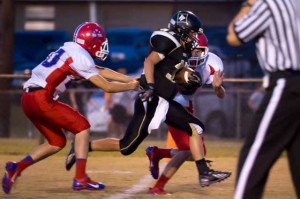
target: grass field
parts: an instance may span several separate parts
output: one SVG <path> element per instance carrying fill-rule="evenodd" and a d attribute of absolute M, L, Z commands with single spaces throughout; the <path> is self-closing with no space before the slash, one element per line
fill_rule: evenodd
<path fill-rule="evenodd" d="M 148 161 L 145 155 L 145 148 L 149 145 L 153 145 L 164 146 L 166 142 L 148 139 L 144 142 L 135 153 L 130 156 L 125 157 L 116 152 L 96 152 L 90 153 L 87 167 L 89 176 L 106 184 L 106 188 L 102 191 L 93 192 L 91 191 L 82 191 L 76 192 L 71 189 L 74 168 L 68 172 L 64 169 L 65 156 L 68 147 L 57 154 L 30 167 L 23 172 L 9 195 L 0 192 L 0 199 L 77 199 L 81 198 L 86 199 L 119 199 L 132 198 L 137 199 L 162 198 L 162 196 L 152 196 L 146 194 L 148 188 L 152 186 L 155 181 L 150 176 L 148 170 Z M 235 174 L 237 159 L 241 143 L 240 141 L 207 139 L 207 144 L 208 151 L 207 158 L 213 160 L 213 168 L 216 170 L 224 170 L 233 172 L 233 175 L 225 181 L 221 183 L 214 184 L 209 187 L 201 188 L 198 183 L 198 177 L 194 162 L 186 162 L 169 182 L 165 189 L 173 194 L 165 197 L 175 199 L 195 199 L 199 198 L 204 199 L 226 199 L 233 198 Z M 292 184 L 285 155 L 284 154 L 275 165 L 271 172 L 265 192 L 264 198 L 273 199 L 292 199 L 296 197 Z M 0 139 L 0 174 L 3 175 L 5 162 L 9 160 L 17 161 L 19 160 L 38 145 L 38 139 Z M 162 169 L 166 161 L 161 161 L 160 165 Z"/>

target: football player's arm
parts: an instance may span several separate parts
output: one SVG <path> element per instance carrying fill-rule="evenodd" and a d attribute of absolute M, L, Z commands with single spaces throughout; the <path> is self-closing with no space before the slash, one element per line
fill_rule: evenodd
<path fill-rule="evenodd" d="M 91 76 L 88 80 L 90 81 L 96 86 L 102 89 L 103 89 L 103 91 L 111 93 L 119 92 L 131 90 L 136 90 L 139 88 L 139 84 L 138 81 L 134 80 L 131 81 L 127 83 L 115 82 L 110 82 L 108 81 L 103 77 L 99 75 L 93 75 L 95 76 Z"/>
<path fill-rule="evenodd" d="M 150 45 L 152 50 L 151 52 L 145 60 L 144 63 L 144 71 L 147 83 L 150 84 L 154 84 L 154 66 L 162 60 L 164 59 L 166 54 L 167 54 L 176 47 L 176 45 L 172 39 L 169 39 L 173 36 L 165 36 L 165 34 L 169 34 L 162 30 L 159 31 L 154 31 L 150 39 Z"/>
<path fill-rule="evenodd" d="M 234 24 L 240 19 L 247 14 L 248 14 L 252 6 L 255 2 L 257 0 L 248 0 L 243 3 L 241 8 L 240 10 L 230 23 L 228 26 L 228 33 L 226 38 L 228 43 L 229 44 L 233 46 L 238 46 L 242 44 L 242 43 L 236 34 L 234 28 Z"/>
<path fill-rule="evenodd" d="M 158 52 L 152 51 L 145 60 L 144 63 L 144 71 L 146 79 L 148 84 L 154 84 L 154 67 L 157 63 L 161 61 L 161 59 Z"/>
<path fill-rule="evenodd" d="M 138 79 L 137 78 L 133 78 L 126 75 L 110 69 L 108 68 L 97 66 L 99 73 L 99 75 L 105 78 L 106 79 L 122 82 L 127 83 L 134 80 L 134 79 Z"/>
<path fill-rule="evenodd" d="M 214 74 L 214 76 L 213 80 L 212 85 L 217 96 L 218 97 L 222 99 L 225 97 L 225 90 L 223 86 L 222 87 L 222 83 L 224 78 L 224 73 L 221 71 L 217 71 Z"/>

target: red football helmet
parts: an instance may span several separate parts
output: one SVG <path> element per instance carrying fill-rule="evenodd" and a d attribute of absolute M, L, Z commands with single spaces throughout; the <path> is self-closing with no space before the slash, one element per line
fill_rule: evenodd
<path fill-rule="evenodd" d="M 85 22 L 85 23 L 80 24 L 76 29 L 74 33 L 73 40 L 75 42 L 88 51 L 91 55 L 92 56 L 97 58 L 103 61 L 107 58 L 109 51 L 108 47 L 108 43 L 104 29 L 98 24 L 96 23 L 89 22 Z"/>
<path fill-rule="evenodd" d="M 191 49 L 201 49 L 202 51 L 201 55 L 199 56 L 193 56 L 189 58 L 188 62 L 191 67 L 195 68 L 204 62 L 205 59 L 208 53 L 209 48 L 208 47 L 208 41 L 206 36 L 203 32 L 202 34 L 197 34 L 197 42 L 194 42 L 193 48 Z"/>

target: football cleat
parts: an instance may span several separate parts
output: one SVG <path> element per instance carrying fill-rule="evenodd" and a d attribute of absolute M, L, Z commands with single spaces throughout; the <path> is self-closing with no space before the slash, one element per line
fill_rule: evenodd
<path fill-rule="evenodd" d="M 159 175 L 159 163 L 160 159 L 157 152 L 158 148 L 157 146 L 150 146 L 146 148 L 146 154 L 148 157 L 150 166 L 149 167 L 150 172 L 152 176 L 154 179 L 158 179 Z"/>
<path fill-rule="evenodd" d="M 69 171 L 75 163 L 76 161 L 76 157 L 74 147 L 74 142 L 71 143 L 71 148 L 66 158 L 66 161 L 65 166 L 67 171 Z"/>
<path fill-rule="evenodd" d="M 82 190 L 90 190 L 94 191 L 101 190 L 105 188 L 105 185 L 99 182 L 95 182 L 91 180 L 89 180 L 91 179 L 87 177 L 81 180 L 78 180 L 74 178 L 73 183 L 73 190 L 79 191 Z"/>
<path fill-rule="evenodd" d="M 6 194 L 10 193 L 11 188 L 14 183 L 16 179 L 20 174 L 18 173 L 17 168 L 18 166 L 16 162 L 7 162 L 5 168 L 5 173 L 2 179 L 2 186 L 3 190 Z"/>
<path fill-rule="evenodd" d="M 229 172 L 215 171 L 211 169 L 207 171 L 200 174 L 199 178 L 199 182 L 201 187 L 209 186 L 209 185 L 214 183 L 223 181 L 224 180 L 229 177 L 230 177 L 231 173 L 232 172 Z"/>
<path fill-rule="evenodd" d="M 166 192 L 163 188 L 153 187 L 154 188 L 149 188 L 148 192 L 146 193 L 153 195 L 172 195 L 170 193 Z"/>

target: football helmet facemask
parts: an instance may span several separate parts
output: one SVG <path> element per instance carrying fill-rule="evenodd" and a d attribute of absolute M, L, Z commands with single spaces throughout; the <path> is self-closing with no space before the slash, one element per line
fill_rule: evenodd
<path fill-rule="evenodd" d="M 108 54 L 109 54 L 108 43 L 104 29 L 98 24 L 96 23 L 86 22 L 79 25 L 74 32 L 73 41 L 78 44 L 90 53 L 92 57 L 95 57 L 103 61 L 107 58 Z"/>
<path fill-rule="evenodd" d="M 207 57 L 209 49 L 208 46 L 208 40 L 205 34 L 203 33 L 201 34 L 197 34 L 197 41 L 193 43 L 193 45 L 192 49 L 200 49 L 202 51 L 200 56 L 193 56 L 188 59 L 188 63 L 190 67 L 195 69 L 196 67 L 200 65 L 204 62 L 206 57 Z"/>
<path fill-rule="evenodd" d="M 173 15 L 168 25 L 168 28 L 180 36 L 180 39 L 186 43 L 188 38 L 192 39 L 192 41 L 196 41 L 196 39 L 195 35 L 198 33 L 202 33 L 203 31 L 201 27 L 202 26 L 201 23 L 200 19 L 192 12 L 190 11 L 179 11 Z"/>

